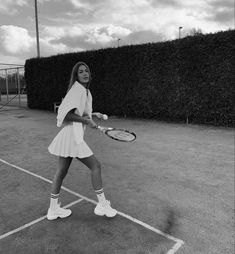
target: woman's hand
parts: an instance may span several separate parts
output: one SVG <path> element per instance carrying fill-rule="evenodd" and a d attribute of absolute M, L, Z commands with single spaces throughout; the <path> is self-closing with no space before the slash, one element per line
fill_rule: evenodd
<path fill-rule="evenodd" d="M 84 123 L 90 127 L 93 128 L 97 128 L 97 124 L 88 116 L 84 116 L 83 119 L 84 119 Z"/>
<path fill-rule="evenodd" d="M 108 116 L 104 114 L 98 112 L 94 112 L 93 114 L 92 112 L 92 116 L 96 116 L 98 119 L 103 120 L 107 120 L 108 118 Z"/>
<path fill-rule="evenodd" d="M 92 112 L 92 116 L 94 116 L 100 119 L 104 118 L 103 117 L 103 114 L 98 112 L 94 112 L 93 114 Z"/>

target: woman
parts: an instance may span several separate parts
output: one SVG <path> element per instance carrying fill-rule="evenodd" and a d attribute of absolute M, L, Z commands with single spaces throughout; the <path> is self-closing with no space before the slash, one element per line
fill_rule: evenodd
<path fill-rule="evenodd" d="M 106 199 L 102 185 L 101 168 L 100 164 L 89 147 L 83 139 L 84 133 L 86 126 L 93 128 L 97 128 L 97 124 L 92 120 L 92 116 L 96 116 L 98 118 L 103 118 L 103 114 L 99 113 L 92 113 L 92 97 L 89 88 L 91 78 L 91 74 L 88 66 L 82 62 L 78 62 L 73 68 L 67 93 L 58 110 L 57 119 L 57 127 L 64 125 L 63 129 L 56 136 L 48 148 L 49 152 L 54 155 L 58 156 L 59 164 L 58 168 L 53 180 L 51 194 L 50 205 L 47 214 L 47 220 L 53 220 L 59 218 L 57 217 L 64 218 L 70 216 L 72 212 L 70 209 L 65 209 L 60 207 L 60 203 L 58 202 L 59 194 L 63 180 L 67 174 L 68 170 L 73 158 L 75 157 L 83 163 L 90 169 L 92 185 L 98 199 L 98 203 L 94 210 L 94 214 L 102 216 L 113 217 L 117 214 L 117 211 L 111 207 L 110 202 Z"/>

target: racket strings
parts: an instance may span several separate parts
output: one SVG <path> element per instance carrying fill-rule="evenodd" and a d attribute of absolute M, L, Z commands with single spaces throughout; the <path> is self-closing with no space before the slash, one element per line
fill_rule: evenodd
<path fill-rule="evenodd" d="M 108 132 L 107 130 L 107 135 L 115 139 L 123 141 L 131 141 L 135 139 L 137 137 L 134 134 L 129 132 L 125 130 L 109 130 Z"/>

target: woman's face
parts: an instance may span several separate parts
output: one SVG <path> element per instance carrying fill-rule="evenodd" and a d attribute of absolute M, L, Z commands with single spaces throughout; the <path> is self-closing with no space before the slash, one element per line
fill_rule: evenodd
<path fill-rule="evenodd" d="M 80 65 L 78 69 L 78 78 L 79 82 L 82 82 L 80 83 L 85 84 L 89 82 L 90 78 L 90 76 L 89 71 L 87 67 L 83 65 Z"/>

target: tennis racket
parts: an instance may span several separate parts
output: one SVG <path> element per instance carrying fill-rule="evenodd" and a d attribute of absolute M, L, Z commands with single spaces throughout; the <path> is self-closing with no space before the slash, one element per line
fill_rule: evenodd
<path fill-rule="evenodd" d="M 109 137 L 115 140 L 125 142 L 130 142 L 135 140 L 136 138 L 136 134 L 127 130 L 123 129 L 114 128 L 108 127 L 97 126 L 97 129 L 104 133 L 105 134 Z"/>

